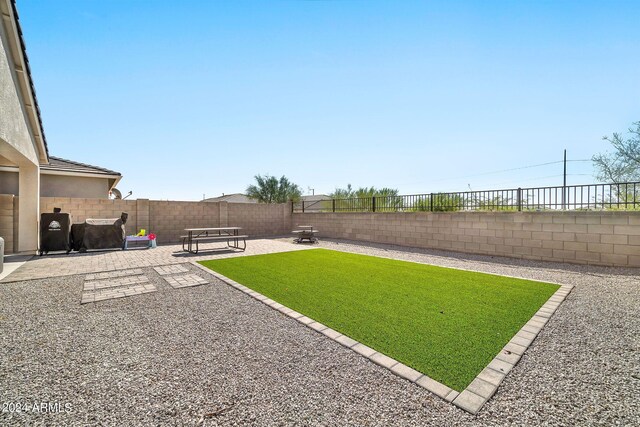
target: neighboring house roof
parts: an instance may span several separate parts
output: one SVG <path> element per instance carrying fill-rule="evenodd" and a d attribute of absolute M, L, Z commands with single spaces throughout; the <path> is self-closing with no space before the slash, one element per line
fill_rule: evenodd
<path fill-rule="evenodd" d="M 327 207 L 330 200 L 331 202 L 331 197 L 323 194 L 319 194 L 317 195 L 313 195 L 301 196 L 300 201 L 304 203 L 304 207 L 305 211 L 321 211 Z"/>
<path fill-rule="evenodd" d="M 37 99 L 29 62 L 23 35 L 16 6 L 16 0 L 10 0 L 11 6 L 11 11 L 14 17 L 13 22 L 14 22 L 22 58 L 18 58 L 14 57 L 18 79 L 22 79 L 26 84 L 28 93 L 23 95 L 28 99 L 24 101 L 27 103 L 26 107 L 31 108 L 35 113 L 35 117 L 36 123 L 32 123 L 34 130 L 36 139 L 41 143 L 44 148 L 44 159 L 48 158 L 49 154 L 47 143 L 43 128 L 41 114 Z M 28 96 L 31 95 L 32 102 L 29 106 Z M 29 119 L 32 120 L 33 116 L 29 115 Z"/>
<path fill-rule="evenodd" d="M 81 173 L 96 174 L 105 175 L 120 176 L 122 175 L 118 172 L 104 168 L 83 163 L 69 160 L 53 156 L 49 156 L 50 161 L 48 165 L 41 165 L 41 169 L 45 170 L 74 172 Z"/>
<path fill-rule="evenodd" d="M 219 202 L 223 201 L 231 203 L 258 203 L 257 200 L 250 198 L 244 194 L 238 193 L 229 194 L 220 196 L 219 197 L 209 198 L 202 200 L 204 202 Z"/>
<path fill-rule="evenodd" d="M 331 197 L 327 195 L 321 194 L 317 195 L 313 195 L 301 196 L 301 200 L 308 202 L 326 200 L 331 200 Z"/>

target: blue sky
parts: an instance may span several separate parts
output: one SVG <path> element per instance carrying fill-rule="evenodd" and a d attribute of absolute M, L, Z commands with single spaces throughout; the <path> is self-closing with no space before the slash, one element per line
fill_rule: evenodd
<path fill-rule="evenodd" d="M 443 191 L 561 185 L 561 163 L 498 173 L 492 172 L 561 160 L 566 147 L 569 159 L 582 160 L 609 148 L 601 136 L 626 130 L 640 115 L 640 1 L 506 1 L 502 2 L 422 1 L 39 1 L 18 0 L 18 7 L 51 154 L 114 169 L 125 175 L 118 188 L 139 198 L 192 200 L 243 191 L 256 174 L 285 175 L 304 189 L 326 194 L 346 184 L 398 188 L 402 194 Z M 593 182 L 591 162 L 570 162 L 568 184 Z"/>

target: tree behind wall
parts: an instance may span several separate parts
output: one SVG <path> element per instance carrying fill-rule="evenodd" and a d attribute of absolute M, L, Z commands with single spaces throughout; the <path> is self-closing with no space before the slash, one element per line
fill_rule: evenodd
<path fill-rule="evenodd" d="M 603 137 L 603 140 L 607 141 L 613 146 L 613 152 L 607 152 L 594 155 L 592 159 L 597 170 L 596 177 L 602 182 L 610 182 L 617 183 L 635 181 L 640 180 L 640 121 L 632 123 L 635 128 L 632 127 L 628 129 L 629 135 L 627 138 L 618 133 L 614 133 L 610 136 Z"/>
<path fill-rule="evenodd" d="M 402 207 L 402 198 L 398 196 L 399 190 L 390 188 L 361 187 L 355 191 L 349 183 L 346 188 L 336 188 L 334 192 L 330 194 L 331 199 L 336 199 L 335 205 L 337 210 L 368 210 L 373 208 L 372 198 L 376 197 L 376 211 L 394 211 Z"/>
<path fill-rule="evenodd" d="M 266 176 L 255 175 L 256 184 L 247 186 L 246 193 L 248 197 L 256 200 L 261 203 L 285 203 L 291 200 L 296 201 L 300 199 L 302 192 L 299 186 L 291 182 L 283 175 L 279 180 L 274 176 L 264 175 Z"/>
<path fill-rule="evenodd" d="M 336 188 L 334 192 L 330 194 L 330 197 L 334 199 L 351 198 L 357 198 L 374 197 L 372 196 L 381 197 L 387 197 L 398 196 L 399 191 L 397 189 L 385 188 L 378 189 L 374 187 L 361 187 L 355 191 L 349 183 L 346 188 Z"/>

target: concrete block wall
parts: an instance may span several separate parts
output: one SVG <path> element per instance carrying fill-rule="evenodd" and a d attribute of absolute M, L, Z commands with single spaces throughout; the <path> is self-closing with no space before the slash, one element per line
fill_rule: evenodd
<path fill-rule="evenodd" d="M 249 204 L 220 202 L 158 201 L 145 199 L 129 200 L 86 199 L 76 198 L 41 198 L 41 212 L 50 212 L 55 207 L 61 207 L 62 211 L 71 213 L 75 224 L 89 218 L 118 218 L 123 211 L 129 214 L 126 230 L 128 234 L 135 234 L 142 228 L 154 233 L 158 236 L 158 244 L 181 242 L 180 236 L 185 234 L 184 228 L 231 226 L 243 227 L 243 233 L 252 237 L 275 236 L 290 232 L 290 204 Z"/>
<path fill-rule="evenodd" d="M 277 236 L 291 233 L 291 204 L 285 204 L 242 203 L 223 203 L 227 204 L 227 209 L 228 225 L 231 226 L 235 225 L 243 227 L 243 233 L 252 236 L 260 237 Z"/>
<path fill-rule="evenodd" d="M 126 234 L 136 234 L 140 229 L 144 229 L 148 232 L 152 232 L 150 225 L 150 201 L 147 199 L 137 199 L 136 201 L 135 224 L 135 228 L 133 222 L 130 228 L 126 228 L 132 230 Z"/>
<path fill-rule="evenodd" d="M 157 234 L 158 244 L 171 243 L 176 243 L 181 241 L 180 236 L 185 234 L 184 228 L 211 227 L 216 227 L 220 226 L 220 212 L 219 203 L 188 202 L 180 201 L 148 201 L 149 207 L 149 225 L 147 230 Z"/>
<path fill-rule="evenodd" d="M 640 267 L 640 212 L 589 212 L 578 211 L 574 212 L 497 212 L 387 213 L 295 213 L 292 218 L 292 224 L 309 224 L 320 229 L 320 236 L 424 248 L 448 250 L 469 253 L 581 264 Z"/>
<path fill-rule="evenodd" d="M 640 212 L 521 212 L 320 213 L 291 213 L 291 204 L 257 204 L 138 200 L 119 200 L 64 198 L 41 198 L 41 212 L 52 212 L 54 207 L 60 207 L 62 211 L 71 213 L 75 224 L 89 218 L 118 218 L 123 211 L 130 213 L 126 227 L 127 234 L 136 234 L 141 227 L 157 234 L 159 244 L 180 242 L 185 228 L 197 227 L 240 226 L 250 237 L 269 237 L 289 234 L 296 225 L 312 225 L 320 229 L 320 236 L 414 247 L 439 249 L 478 254 L 581 264 L 640 267 Z M 5 240 L 6 253 L 12 253 L 17 247 L 17 196 L 0 194 L 0 234 Z"/>
<path fill-rule="evenodd" d="M 74 224 L 82 222 L 87 218 L 118 218 L 122 212 L 127 212 L 129 216 L 126 226 L 126 234 L 135 234 L 142 228 L 157 235 L 159 244 L 174 243 L 181 242 L 180 236 L 185 234 L 184 228 L 231 226 L 243 227 L 242 233 L 254 237 L 277 236 L 291 232 L 291 213 L 289 204 L 251 204 L 221 202 L 157 201 L 147 199 L 125 200 L 92 199 L 76 198 L 50 198 L 42 197 L 41 202 L 41 212 L 52 212 L 54 207 L 60 207 L 62 211 L 71 213 Z"/>
<path fill-rule="evenodd" d="M 158 235 L 158 243 L 174 243 L 181 242 L 180 236 L 185 234 L 184 228 L 237 226 L 243 228 L 241 233 L 254 237 L 265 237 L 282 235 L 290 232 L 291 213 L 289 204 L 266 204 L 244 203 L 210 202 L 154 201 L 149 201 L 149 229 Z"/>
<path fill-rule="evenodd" d="M 127 234 L 136 234 L 138 229 L 137 220 L 137 200 L 117 200 L 86 198 L 40 197 L 40 213 L 53 212 L 54 207 L 61 208 L 62 212 L 70 213 L 74 224 L 83 222 L 88 218 L 119 218 L 122 212 L 126 212 L 129 214 L 127 222 L 125 226 Z"/>

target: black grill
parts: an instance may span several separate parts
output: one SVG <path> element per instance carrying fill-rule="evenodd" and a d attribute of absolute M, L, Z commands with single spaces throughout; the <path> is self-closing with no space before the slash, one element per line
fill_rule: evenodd
<path fill-rule="evenodd" d="M 69 253 L 71 249 L 70 240 L 71 218 L 69 213 L 61 213 L 56 209 L 57 212 L 51 213 L 42 213 L 40 221 L 40 255 L 53 251 L 65 251 Z"/>
<path fill-rule="evenodd" d="M 77 251 L 84 252 L 90 249 L 106 249 L 117 248 L 122 249 L 124 248 L 126 232 L 125 231 L 125 225 L 128 217 L 127 213 L 123 212 L 120 218 L 108 219 L 87 219 L 84 223 L 76 224 L 71 227 L 71 237 L 73 249 Z"/>

